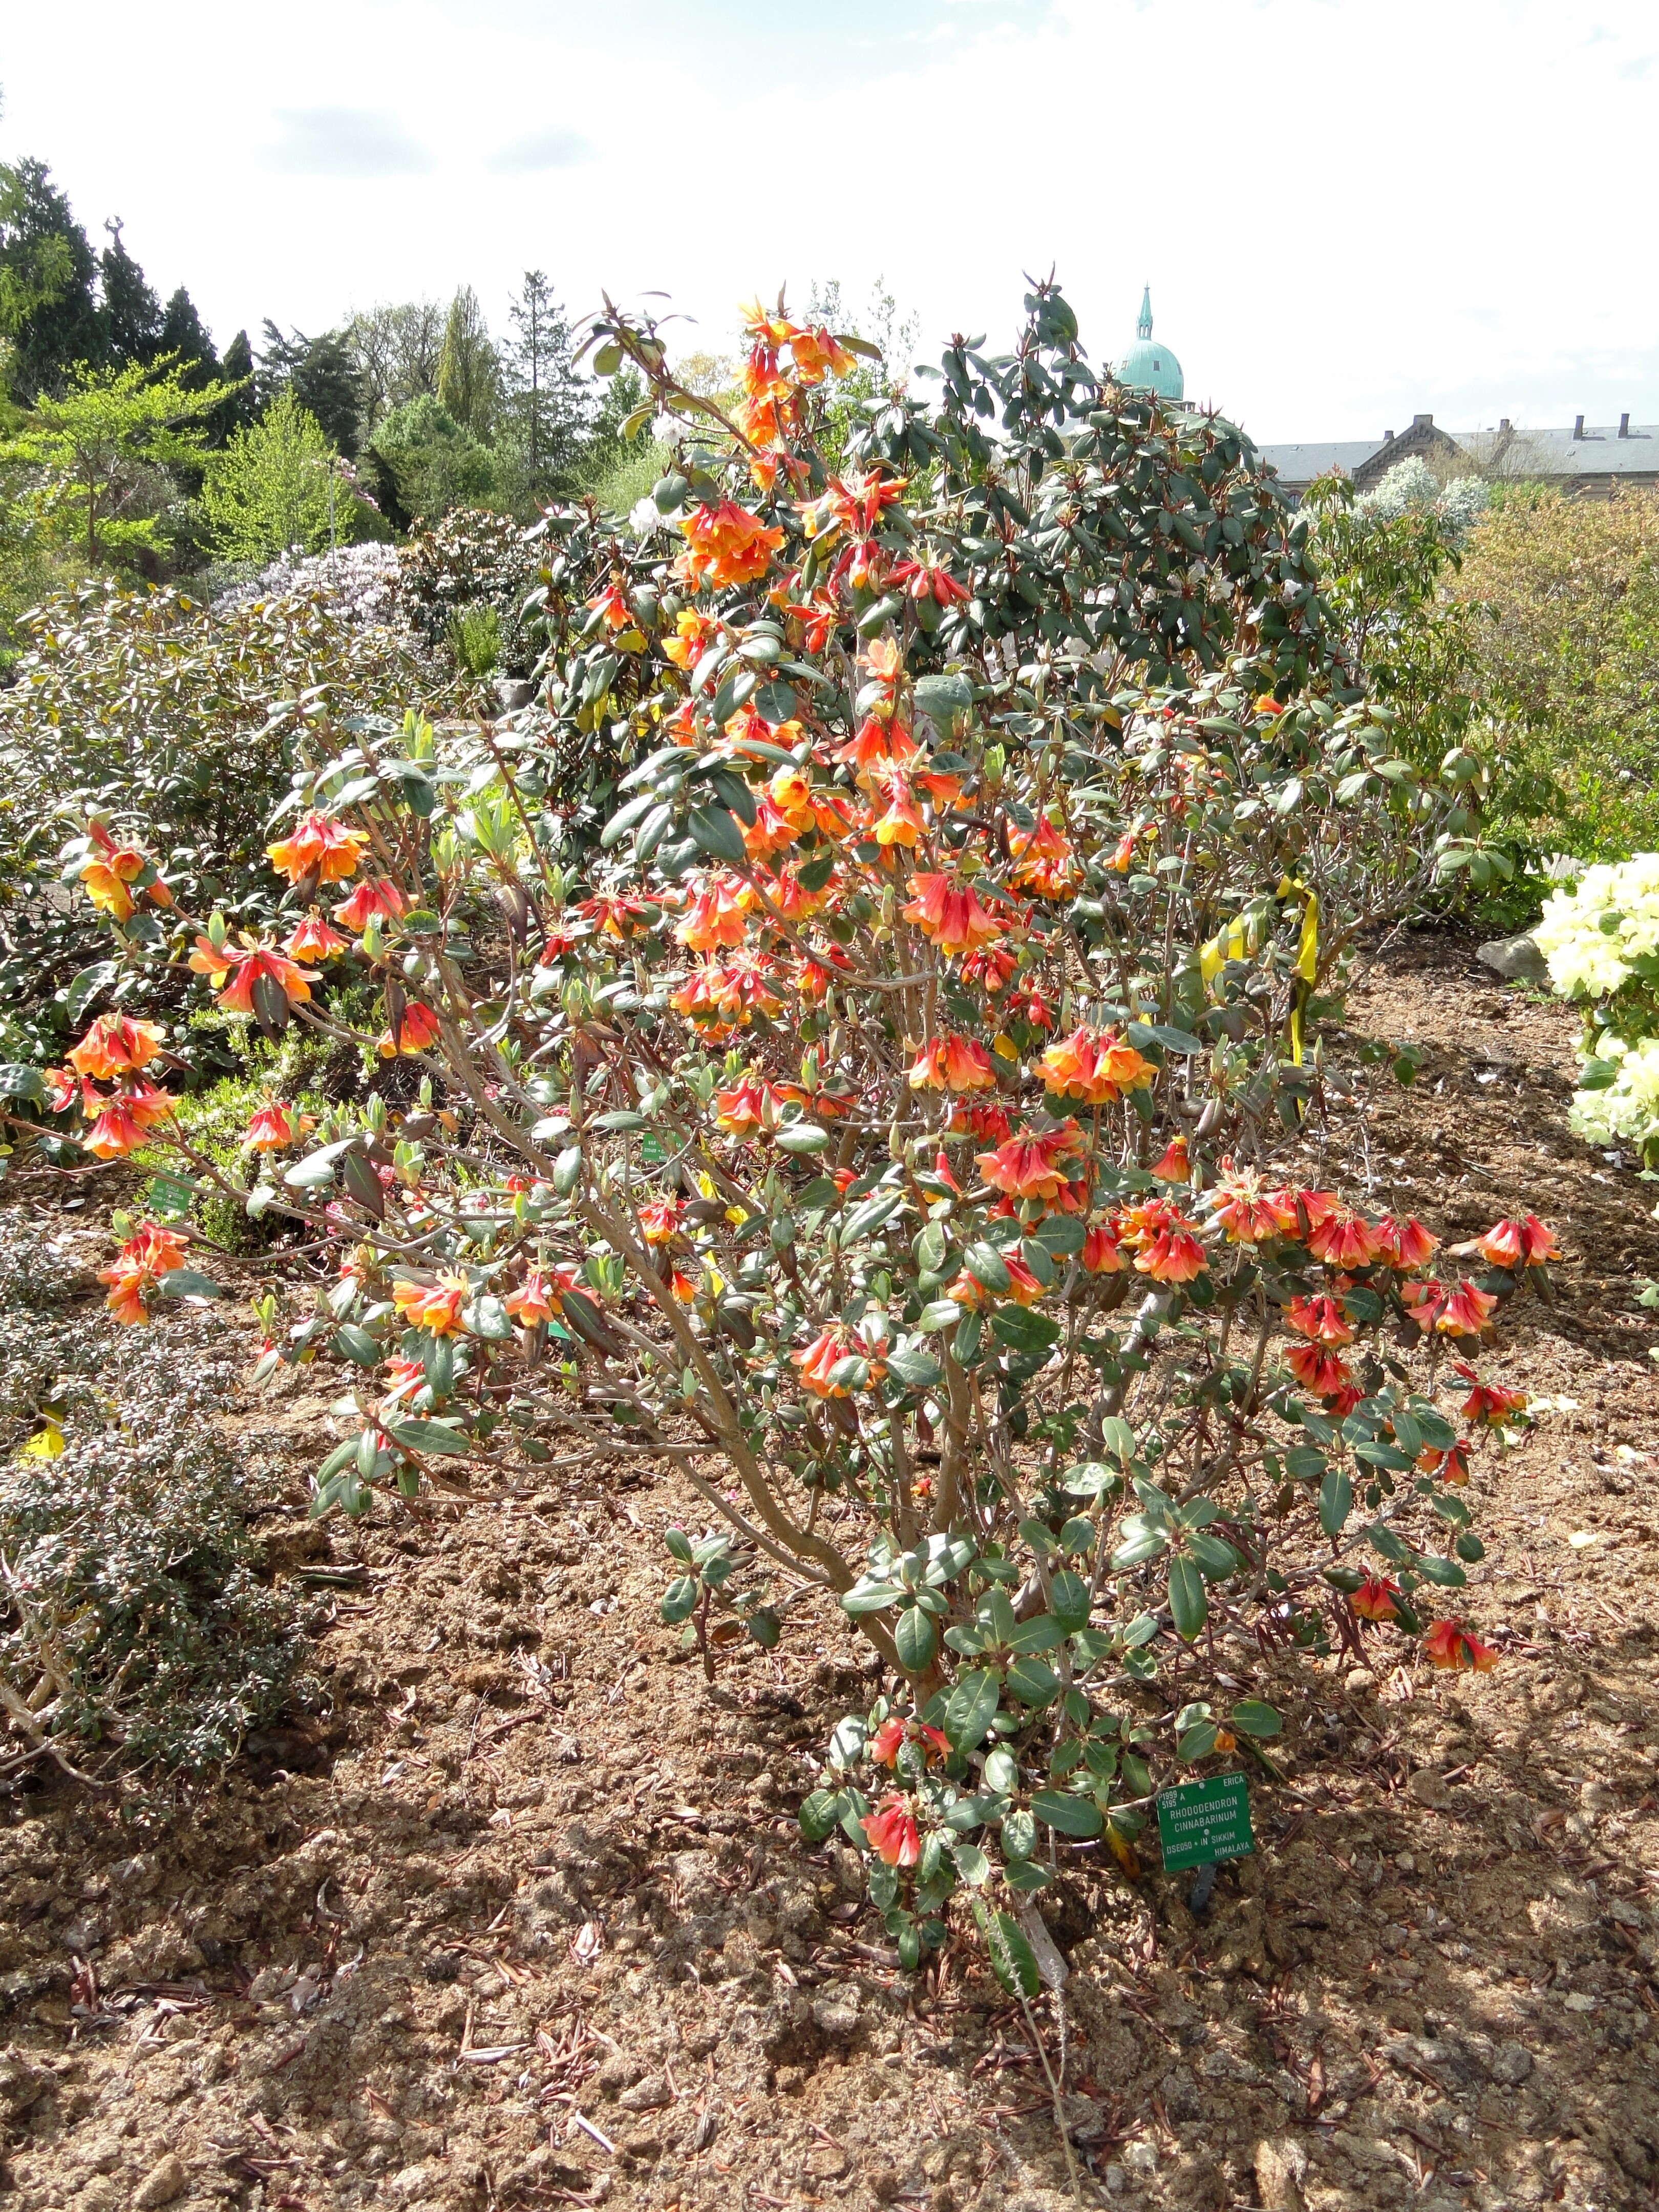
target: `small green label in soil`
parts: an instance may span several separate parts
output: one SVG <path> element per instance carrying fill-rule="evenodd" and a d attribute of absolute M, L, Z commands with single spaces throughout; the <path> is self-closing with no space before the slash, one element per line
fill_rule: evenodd
<path fill-rule="evenodd" d="M 660 1139 L 648 1131 L 641 1139 L 641 1156 L 643 1164 L 659 1165 L 665 1164 L 667 1153 Z"/>
<path fill-rule="evenodd" d="M 1178 1785 L 1161 1793 L 1156 1802 L 1164 1869 L 1169 1872 L 1252 1854 L 1255 1849 L 1250 1823 L 1247 1782 L 1241 1773 L 1231 1773 L 1202 1781 Z"/>

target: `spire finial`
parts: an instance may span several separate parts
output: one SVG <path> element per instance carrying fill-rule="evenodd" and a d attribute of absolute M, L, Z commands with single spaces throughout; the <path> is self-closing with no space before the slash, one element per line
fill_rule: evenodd
<path fill-rule="evenodd" d="M 1152 333 L 1152 316 L 1150 295 L 1150 283 L 1144 288 L 1143 295 L 1137 327 L 1137 337 L 1144 341 L 1150 340 Z"/>

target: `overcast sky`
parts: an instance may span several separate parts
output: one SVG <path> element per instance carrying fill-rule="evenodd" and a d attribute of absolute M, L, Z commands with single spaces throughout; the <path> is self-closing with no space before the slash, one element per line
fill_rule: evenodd
<path fill-rule="evenodd" d="M 1022 271 L 1056 268 L 1097 360 L 1121 352 L 1150 280 L 1158 333 L 1184 362 L 1188 398 L 1213 401 L 1262 440 L 1376 435 L 1425 410 L 1449 427 L 1659 417 L 1659 286 L 1655 281 L 1659 8 L 1644 0 L 287 0 L 279 10 L 177 0 L 79 0 L 74 9 L 9 6 L 0 45 L 0 155 L 45 158 L 95 242 L 111 215 L 162 295 L 185 282 L 221 343 L 267 315 L 312 332 L 374 302 L 474 284 L 495 323 L 522 270 L 541 265 L 573 311 L 659 288 L 696 322 L 684 343 L 726 348 L 737 299 L 834 276 L 858 301 L 879 275 L 922 324 L 924 359 L 952 329 L 1006 341 L 1018 316 Z"/>

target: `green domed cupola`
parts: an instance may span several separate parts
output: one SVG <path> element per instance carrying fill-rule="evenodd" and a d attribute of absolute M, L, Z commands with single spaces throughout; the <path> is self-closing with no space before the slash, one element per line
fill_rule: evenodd
<path fill-rule="evenodd" d="M 1145 289 L 1137 328 L 1137 342 L 1118 367 L 1116 374 L 1124 385 L 1148 390 L 1166 399 L 1181 402 L 1184 396 L 1183 374 L 1178 360 L 1168 346 L 1152 341 L 1152 319 L 1149 285 Z"/>

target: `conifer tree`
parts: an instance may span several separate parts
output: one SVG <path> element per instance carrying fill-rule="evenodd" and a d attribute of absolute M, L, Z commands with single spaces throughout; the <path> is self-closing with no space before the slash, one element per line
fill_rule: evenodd
<path fill-rule="evenodd" d="M 15 165 L 0 165 L 0 300 L 10 345 L 7 375 L 11 395 L 20 404 L 31 405 L 41 393 L 62 393 L 76 364 L 99 364 L 105 357 L 104 335 L 96 301 L 97 260 L 82 228 L 75 221 L 65 195 L 52 182 L 47 166 L 27 157 Z"/>
<path fill-rule="evenodd" d="M 537 500 L 544 500 L 565 487 L 590 423 L 592 410 L 590 387 L 574 365 L 570 325 L 543 270 L 526 271 L 521 289 L 507 311 L 515 334 L 504 353 L 507 412 L 520 443 L 527 488 Z"/>
<path fill-rule="evenodd" d="M 100 313 L 105 336 L 106 357 L 117 368 L 149 364 L 160 352 L 163 310 L 138 264 L 124 245 L 122 221 L 118 216 L 105 223 L 111 242 L 100 257 L 101 301 Z"/>
<path fill-rule="evenodd" d="M 477 295 L 470 285 L 457 290 L 450 307 L 439 365 L 437 398 L 452 420 L 479 441 L 489 441 L 502 398 L 501 364 Z"/>

